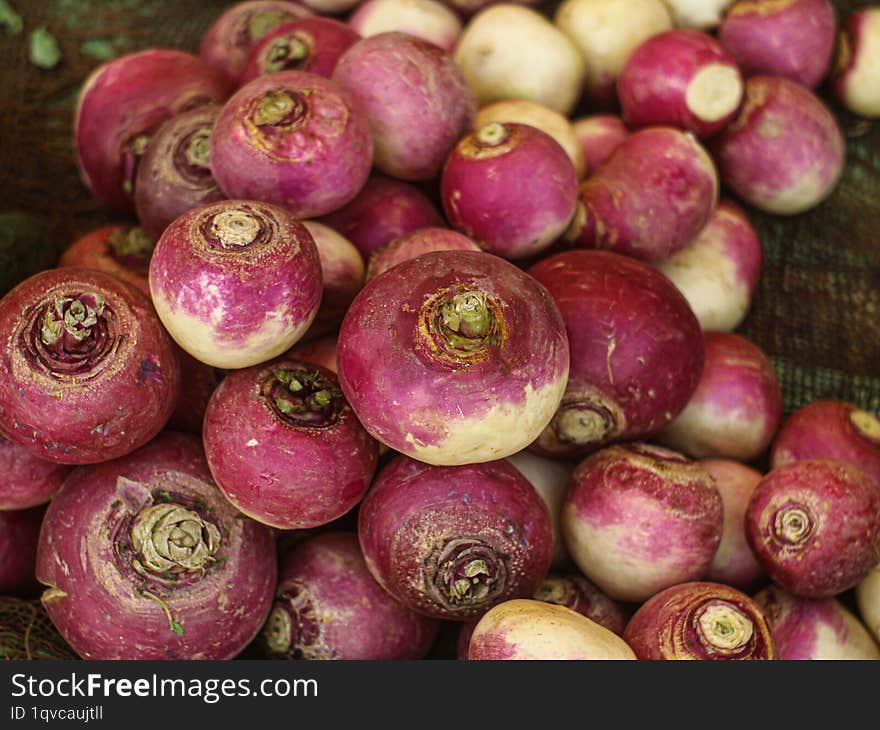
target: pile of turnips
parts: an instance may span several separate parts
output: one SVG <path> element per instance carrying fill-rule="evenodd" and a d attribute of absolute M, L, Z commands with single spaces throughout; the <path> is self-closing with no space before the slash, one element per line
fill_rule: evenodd
<path fill-rule="evenodd" d="M 46 612 L 79 656 L 92 659 L 229 659 L 243 654 L 293 659 L 417 659 L 431 655 L 476 659 L 767 659 L 880 658 L 880 419 L 852 403 L 825 401 L 804 405 L 784 420 L 781 386 L 770 357 L 736 331 L 748 313 L 760 275 L 763 251 L 748 209 L 791 217 L 824 203 L 844 170 L 845 139 L 819 85 L 855 115 L 880 118 L 880 5 L 840 18 L 829 0 L 566 0 L 550 13 L 489 0 L 262 0 L 231 5 L 208 30 L 197 53 L 148 49 L 105 63 L 85 81 L 75 115 L 75 151 L 84 182 L 100 202 L 131 219 L 87 233 L 52 268 L 21 281 L 0 302 L 0 593 L 32 595 L 40 582 Z"/>

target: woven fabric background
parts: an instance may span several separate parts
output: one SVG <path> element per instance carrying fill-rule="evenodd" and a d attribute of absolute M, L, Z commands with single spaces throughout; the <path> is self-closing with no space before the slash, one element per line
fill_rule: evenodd
<path fill-rule="evenodd" d="M 752 214 L 765 248 L 765 267 L 756 302 L 741 332 L 761 345 L 777 365 L 783 384 L 787 412 L 815 399 L 830 398 L 852 401 L 880 413 L 880 339 L 877 322 L 880 315 L 880 126 L 839 114 L 848 139 L 848 165 L 840 186 L 826 203 L 806 215 L 788 219 Z M 21 209 L 43 219 L 63 246 L 96 226 L 118 219 L 98 205 L 79 180 L 72 148 L 73 111 L 80 84 L 105 54 L 118 55 L 151 47 L 174 47 L 195 52 L 202 32 L 230 3 L 217 0 L 9 0 L 24 20 L 24 32 L 13 37 L 0 32 L 0 209 Z M 29 33 L 44 25 L 59 41 L 63 61 L 53 70 L 38 69 L 28 61 Z M 868 3 L 839 0 L 835 3 L 842 13 Z"/>

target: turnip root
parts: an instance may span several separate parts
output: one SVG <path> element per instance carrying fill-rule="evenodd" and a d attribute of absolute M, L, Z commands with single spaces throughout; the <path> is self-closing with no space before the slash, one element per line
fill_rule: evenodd
<path fill-rule="evenodd" d="M 781 387 L 774 367 L 758 346 L 739 335 L 730 333 L 706 333 L 704 338 L 706 357 L 700 382 L 688 404 L 675 420 L 661 431 L 657 438 L 659 442 L 696 458 L 718 457 L 749 463 L 764 453 L 769 446 L 781 422 L 783 405 Z"/>
<path fill-rule="evenodd" d="M 763 259 L 762 246 L 757 234 L 744 211 L 732 201 L 723 199 L 718 204 L 709 223 L 692 243 L 668 259 L 657 264 L 657 268 L 671 280 L 686 298 L 704 331 L 728 332 L 736 329 L 743 321 L 750 307 L 759 280 Z"/>
<path fill-rule="evenodd" d="M 535 593 L 534 599 L 567 607 L 594 621 L 615 634 L 622 635 L 627 622 L 621 607 L 603 593 L 593 584 L 581 575 L 554 575 L 550 574 Z"/>
<path fill-rule="evenodd" d="M 797 596 L 808 598 L 825 598 L 837 595 L 857 585 L 880 560 L 880 485 L 857 468 L 844 462 L 828 460 L 808 460 L 795 462 L 772 470 L 760 483 L 753 494 L 746 515 L 746 527 L 749 542 L 759 561 L 775 583 Z"/>
<path fill-rule="evenodd" d="M 44 506 L 29 509 L 6 511 L 0 511 L 0 596 L 16 596 L 28 598 L 39 592 L 39 585 L 35 576 L 36 557 L 40 530 L 45 511 Z"/>
<path fill-rule="evenodd" d="M 135 286 L 150 297 L 149 285 L 147 277 L 150 258 L 155 245 L 155 239 L 148 236 L 142 228 L 125 224 L 104 226 L 87 234 L 76 241 L 61 254 L 58 263 L 59 267 L 69 267 L 95 269 L 112 274 Z"/>
<path fill-rule="evenodd" d="M 457 15 L 445 5 L 437 0 L 367 0 L 354 12 L 349 20 L 349 25 L 363 37 L 369 37 L 386 32 L 402 32 L 433 43 L 447 51 L 451 52 L 462 31 L 462 24 Z"/>
<path fill-rule="evenodd" d="M 317 365 L 335 373 L 337 372 L 337 341 L 335 336 L 330 336 L 300 344 L 299 344 L 292 349 L 289 354 L 299 360 Z"/>
<path fill-rule="evenodd" d="M 569 553 L 582 572 L 610 597 L 620 601 L 641 602 L 672 585 L 702 578 L 709 569 L 721 539 L 723 526 L 722 499 L 711 475 L 701 466 L 672 451 L 644 444 L 609 447 L 587 458 L 576 469 L 563 506 L 561 522 L 563 534 Z"/>
<path fill-rule="evenodd" d="M 537 11 L 510 3 L 502 3 L 487 8 L 469 21 L 457 43 L 454 54 L 455 59 L 480 106 L 506 99 L 524 99 L 536 102 L 565 115 L 570 113 L 580 98 L 586 71 L 584 61 L 575 43 Z"/>
<path fill-rule="evenodd" d="M 483 250 L 471 238 L 451 229 L 434 227 L 427 227 L 414 230 L 395 239 L 385 247 L 373 253 L 369 261 L 366 278 L 369 281 L 396 265 L 429 252 L 458 250 L 465 251 L 478 251 Z"/>
<path fill-rule="evenodd" d="M 348 12 L 357 6 L 362 0 L 302 0 L 301 4 L 317 13 L 324 15 L 336 15 Z"/>
<path fill-rule="evenodd" d="M 858 585 L 855 592 L 859 611 L 863 620 L 876 639 L 880 642 L 880 564 L 877 564 L 870 572 Z"/>
<path fill-rule="evenodd" d="M 836 185 L 843 170 L 845 147 L 843 136 L 834 116 L 821 100 L 805 87 L 781 77 L 753 76 L 747 80 L 744 103 L 737 118 L 711 144 L 723 182 L 744 200 L 762 211 L 779 215 L 793 215 L 811 209 L 828 197 Z"/>
<path fill-rule="evenodd" d="M 197 360 L 175 344 L 174 348 L 180 363 L 181 381 L 180 391 L 175 408 L 166 426 L 167 430 L 201 435 L 206 408 L 213 392 L 224 376 L 223 372 Z"/>
<path fill-rule="evenodd" d="M 865 8 L 850 15 L 839 40 L 837 60 L 832 79 L 832 87 L 840 103 L 853 113 L 870 118 L 880 118 L 880 63 L 876 62 L 880 54 L 880 7 L 875 6 Z"/>
<path fill-rule="evenodd" d="M 712 30 L 720 25 L 724 12 L 735 0 L 663 0 L 671 12 L 675 25 L 679 27 L 694 28 L 700 30 Z"/>
<path fill-rule="evenodd" d="M 629 646 L 617 635 L 595 622 L 568 608 L 535 600 L 521 599 L 504 602 L 487 613 L 477 623 L 470 641 L 468 659 L 473 660 L 632 660 L 637 659 Z"/>
<path fill-rule="evenodd" d="M 48 502 L 58 490 L 72 467 L 57 463 L 38 458 L 22 447 L 7 440 L 0 436 L 0 512 L 7 510 L 24 510 Z"/>
<path fill-rule="evenodd" d="M 629 136 L 630 132 L 621 118 L 615 115 L 604 114 L 585 117 L 573 122 L 573 128 L 583 153 L 586 175 L 592 175 L 600 168 L 623 141 Z"/>

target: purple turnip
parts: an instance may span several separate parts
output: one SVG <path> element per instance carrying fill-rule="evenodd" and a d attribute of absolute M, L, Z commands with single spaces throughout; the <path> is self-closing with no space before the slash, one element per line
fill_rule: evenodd
<path fill-rule="evenodd" d="M 160 49 L 143 51 L 118 58 L 100 66 L 87 79 L 79 95 L 75 118 L 75 141 L 78 165 L 84 182 L 101 201 L 115 209 L 126 212 L 134 209 L 133 196 L 138 164 L 153 135 L 163 122 L 182 111 L 213 102 L 223 102 L 231 88 L 220 73 L 200 59 L 181 51 Z"/>
<path fill-rule="evenodd" d="M 349 20 L 349 25 L 363 37 L 369 37 L 386 32 L 402 32 L 433 43 L 451 53 L 462 30 L 462 24 L 457 15 L 445 5 L 437 0 L 367 0 L 354 12 Z"/>
<path fill-rule="evenodd" d="M 0 512 L 7 510 L 23 510 L 46 503 L 57 492 L 70 470 L 70 466 L 57 463 L 38 458 L 22 447 L 7 440 L 0 436 Z"/>
<path fill-rule="evenodd" d="M 502 459 L 523 449 L 544 430 L 561 401 L 568 375 L 569 351 L 563 321 L 549 293 L 535 280 L 511 264 L 486 252 L 438 251 L 401 263 L 369 282 L 354 301 L 343 322 L 339 335 L 338 354 L 340 385 L 357 416 L 373 437 L 391 448 L 434 465 L 458 465 Z"/>
<path fill-rule="evenodd" d="M 584 574 L 612 599 L 633 602 L 643 601 L 673 584 L 701 579 L 709 569 L 721 539 L 723 527 L 722 500 L 712 477 L 703 467 L 674 452 L 645 444 L 609 447 L 587 458 L 576 469 L 562 509 L 562 531 L 570 555 Z"/>
<path fill-rule="evenodd" d="M 763 567 L 777 585 L 798 596 L 808 598 L 824 598 L 834 596 L 856 586 L 880 560 L 880 485 L 857 468 L 844 462 L 829 460 L 807 460 L 791 463 L 772 470 L 760 483 L 753 494 L 746 515 L 746 526 L 749 543 Z"/>
<path fill-rule="evenodd" d="M 299 344 L 289 352 L 290 356 L 302 361 L 314 364 L 336 373 L 337 371 L 337 340 L 335 336 L 330 336 Z"/>
<path fill-rule="evenodd" d="M 39 534 L 45 510 L 43 506 L 29 509 L 6 511 L 0 511 L 0 596 L 9 596 L 30 597 L 39 592 L 39 587 L 35 575 L 35 569 Z"/>
<path fill-rule="evenodd" d="M 124 224 L 118 224 L 101 227 L 81 237 L 62 253 L 58 263 L 59 267 L 68 267 L 94 269 L 112 274 L 135 286 L 150 297 L 149 285 L 147 278 L 149 263 L 156 240 L 148 236 L 142 228 Z"/>
<path fill-rule="evenodd" d="M 46 587 L 41 600 L 55 626 L 78 654 L 86 659 L 229 659 L 239 653 L 256 635 L 270 611 L 277 575 L 277 564 L 271 530 L 239 514 L 214 485 L 200 446 L 194 437 L 168 433 L 126 458 L 75 470 L 51 503 L 43 523 L 37 559 L 37 577 Z"/>
<path fill-rule="evenodd" d="M 215 124 L 210 153 L 211 170 L 220 187 L 229 198 L 258 200 L 286 207 L 299 218 L 314 217 L 334 211 L 352 200 L 367 181 L 372 161 L 373 148 L 368 119 L 350 94 L 330 79 L 302 71 L 284 71 L 258 77 L 238 90 L 223 108 Z"/>
<path fill-rule="evenodd" d="M 880 563 L 878 563 L 864 579 L 860 582 L 855 591 L 859 611 L 863 620 L 877 641 L 880 641 Z"/>
<path fill-rule="evenodd" d="M 337 376 L 328 370 L 286 356 L 255 367 L 230 373 L 214 392 L 206 412 L 203 432 L 206 457 L 215 481 L 229 500 L 243 513 L 260 522 L 279 529 L 305 529 L 329 523 L 352 509 L 367 491 L 377 466 L 378 446 L 360 425 L 338 386 Z"/>
<path fill-rule="evenodd" d="M 168 430 L 178 431 L 200 435 L 202 431 L 204 416 L 210 397 L 223 378 L 223 372 L 197 360 L 175 344 L 175 349 L 180 364 L 181 380 L 180 393 L 174 410 L 166 426 Z"/>
<path fill-rule="evenodd" d="M 324 660 L 389 660 L 422 659 L 430 649 L 438 630 L 438 622 L 412 611 L 396 601 L 376 583 L 367 568 L 355 533 L 331 532 L 315 536 L 298 545 L 283 557 L 279 570 L 279 581 L 274 605 L 260 637 L 269 657 L 278 658 Z"/>
<path fill-rule="evenodd" d="M 323 292 L 319 254 L 309 231 L 288 211 L 273 205 L 250 201 L 222 201 L 189 211 L 169 226 L 158 242 L 150 264 L 150 284 L 154 305 L 167 330 L 182 348 L 202 362 L 220 368 L 241 368 L 264 362 L 286 351 L 304 334 L 314 319 Z"/>
<path fill-rule="evenodd" d="M 664 0 L 672 14 L 673 19 L 677 27 L 695 28 L 701 30 L 708 30 L 716 28 L 720 25 L 725 10 L 732 4 L 734 0 Z"/>
<path fill-rule="evenodd" d="M 168 225 L 179 216 L 195 207 L 223 199 L 224 195 L 212 175 L 209 162 L 212 129 L 219 112 L 218 106 L 205 106 L 182 113 L 163 124 L 153 138 L 138 167 L 134 199 L 137 216 L 148 236 L 157 241 Z"/>
<path fill-rule="evenodd" d="M 508 259 L 521 259 L 536 255 L 551 245 L 566 229 L 576 209 L 578 198 L 578 182 L 575 170 L 564 149 L 550 136 L 536 128 L 520 124 L 492 122 L 460 140 L 447 160 L 442 173 L 441 192 L 445 213 L 452 226 L 478 241 L 485 250 Z"/>
<path fill-rule="evenodd" d="M 127 454 L 152 439 L 169 420 L 179 392 L 180 367 L 172 343 L 143 292 L 109 273 L 84 269 L 63 268 L 44 271 L 22 282 L 0 301 L 0 433 L 38 457 L 59 463 L 78 464 L 101 462 Z"/>
<path fill-rule="evenodd" d="M 324 15 L 336 15 L 348 12 L 356 7 L 362 0 L 303 0 L 301 4 L 317 13 Z"/>
<path fill-rule="evenodd" d="M 640 607 L 627 625 L 623 637 L 641 660 L 771 660 L 777 658 L 777 652 L 768 620 L 759 605 L 746 595 L 729 586 L 706 582 L 692 582 L 670 587 L 654 596 Z"/>
<path fill-rule="evenodd" d="M 839 38 L 837 60 L 832 79 L 832 87 L 837 98 L 848 110 L 863 117 L 874 118 L 880 117 L 880 66 L 876 61 L 880 53 L 880 7 L 874 6 L 865 8 L 850 15 Z"/>
<path fill-rule="evenodd" d="M 529 273 L 549 289 L 563 316 L 571 350 L 571 369 L 564 399 L 552 422 L 534 446 L 539 452 L 557 456 L 578 457 L 614 441 L 649 438 L 676 417 L 687 404 L 699 382 L 704 360 L 704 344 L 699 325 L 685 300 L 670 281 L 644 263 L 604 251 L 568 251 L 547 258 L 531 268 Z"/>
<path fill-rule="evenodd" d="M 811 209 L 828 197 L 838 182 L 844 166 L 845 142 L 835 117 L 819 98 L 805 87 L 781 77 L 753 76 L 747 80 L 744 103 L 736 120 L 713 141 L 712 149 L 724 183 L 744 200 L 762 211 L 779 215 L 793 215 Z"/>
<path fill-rule="evenodd" d="M 484 615 L 477 624 L 470 641 L 468 656 L 469 660 L 635 660 L 636 656 L 623 639 L 597 623 L 566 607 L 528 599 L 508 601 L 497 606 Z"/>
<path fill-rule="evenodd" d="M 603 165 L 622 142 L 630 135 L 630 131 L 619 116 L 608 114 L 585 117 L 577 120 L 573 124 L 574 131 L 583 153 L 586 175 L 592 175 Z"/>
<path fill-rule="evenodd" d="M 439 251 L 478 251 L 483 250 L 471 238 L 451 229 L 435 227 L 426 227 L 409 232 L 393 240 L 385 247 L 374 252 L 370 257 L 366 275 L 367 282 L 396 265 L 430 252 Z"/>
<path fill-rule="evenodd" d="M 369 572 L 394 598 L 417 612 L 438 618 L 465 621 L 478 617 L 494 605 L 512 598 L 532 596 L 547 575 L 553 552 L 552 524 L 546 506 L 523 475 L 505 461 L 454 467 L 435 467 L 401 456 L 397 456 L 380 471 L 360 508 L 358 533 Z"/>
<path fill-rule="evenodd" d="M 622 635 L 627 622 L 621 607 L 603 593 L 582 575 L 549 575 L 534 594 L 534 599 L 567 607 L 594 621 L 600 625 L 618 635 Z"/>
<path fill-rule="evenodd" d="M 403 33 L 389 32 L 363 39 L 349 49 L 338 62 L 332 79 L 349 92 L 366 115 L 372 130 L 374 146 L 374 165 L 382 172 L 404 180 L 428 180 L 437 176 L 453 146 L 469 127 L 475 113 L 475 102 L 451 56 L 434 44 Z"/>
<path fill-rule="evenodd" d="M 838 601 L 832 598 L 813 600 L 795 597 L 776 586 L 769 586 L 756 595 L 754 599 L 762 609 L 767 617 L 777 650 L 777 659 L 785 660 L 880 660 L 880 648 L 863 624 Z"/>

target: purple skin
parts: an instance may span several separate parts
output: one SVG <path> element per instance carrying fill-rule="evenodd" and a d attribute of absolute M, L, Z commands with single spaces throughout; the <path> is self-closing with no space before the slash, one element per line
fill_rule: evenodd
<path fill-rule="evenodd" d="M 435 618 L 464 621 L 476 618 L 498 603 L 517 597 L 531 597 L 548 573 L 553 551 L 553 533 L 548 509 L 523 475 L 505 461 L 454 467 L 432 467 L 401 455 L 394 458 L 379 473 L 360 508 L 358 529 L 361 548 L 371 574 L 394 598 L 415 611 Z"/>
<path fill-rule="evenodd" d="M 573 125 L 574 131 L 581 145 L 585 162 L 585 173 L 582 177 L 593 175 L 608 159 L 611 155 L 630 134 L 630 131 L 620 117 L 609 114 L 603 114 L 586 117 L 575 121 Z"/>
<path fill-rule="evenodd" d="M 348 25 L 332 18 L 308 17 L 285 23 L 272 30 L 253 48 L 240 78 L 241 86 L 264 74 L 294 70 L 313 73 L 330 79 L 339 59 L 345 51 L 361 39 L 360 34 Z"/>
<path fill-rule="evenodd" d="M 70 471 L 70 466 L 55 463 L 33 456 L 30 452 L 0 436 L 0 512 L 8 510 L 25 510 L 48 502 L 55 494 Z"/>
<path fill-rule="evenodd" d="M 338 357 L 340 381 L 343 391 L 366 429 L 378 440 L 393 449 L 432 464 L 459 465 L 500 459 L 522 450 L 543 431 L 559 404 L 568 376 L 569 351 L 563 322 L 549 293 L 539 283 L 508 262 L 484 252 L 438 251 L 401 263 L 368 283 L 352 304 L 339 332 Z"/>
<path fill-rule="evenodd" d="M 189 211 L 168 227 L 157 245 L 150 264 L 150 287 L 157 312 L 171 335 L 181 347 L 203 363 L 220 368 L 242 368 L 262 363 L 284 352 L 299 340 L 314 320 L 323 293 L 319 254 L 309 231 L 287 211 L 276 206 L 254 201 L 222 201 Z"/>
<path fill-rule="evenodd" d="M 277 563 L 271 530 L 239 514 L 214 485 L 197 438 L 168 432 L 126 458 L 75 470 L 49 507 L 43 525 L 37 557 L 37 577 L 46 587 L 41 600 L 57 629 L 83 659 L 217 660 L 233 658 L 255 637 L 270 610 L 277 577 Z"/>
<path fill-rule="evenodd" d="M 222 372 L 197 360 L 175 344 L 174 347 L 180 364 L 181 380 L 180 393 L 174 410 L 165 429 L 201 435 L 205 411 L 211 396 L 223 378 Z"/>
<path fill-rule="evenodd" d="M 142 228 L 123 224 L 105 226 L 91 232 L 80 238 L 63 252 L 58 262 L 59 267 L 95 269 L 115 275 L 140 289 L 149 297 L 150 293 L 147 278 L 149 263 L 156 240 L 149 237 Z"/>
<path fill-rule="evenodd" d="M 140 290 L 108 273 L 93 270 L 67 268 L 44 271 L 22 282 L 0 301 L 0 434 L 40 458 L 63 464 L 96 463 L 123 456 L 151 440 L 168 421 L 178 396 L 180 381 L 179 365 L 173 345 L 146 296 Z"/>
<path fill-rule="evenodd" d="M 338 386 L 338 379 L 333 372 L 286 356 L 264 364 L 229 374 L 214 392 L 207 409 L 204 424 L 204 447 L 214 480 L 232 504 L 249 517 L 278 529 L 305 529 L 327 524 L 351 510 L 365 495 L 378 465 L 378 446 L 361 426 Z"/>
<path fill-rule="evenodd" d="M 627 622 L 622 608 L 582 575 L 558 575 L 550 574 L 534 594 L 534 599 L 567 607 L 579 613 L 618 635 L 622 635 Z"/>
<path fill-rule="evenodd" d="M 730 585 L 744 591 L 753 590 L 765 577 L 764 571 L 754 555 L 748 543 L 745 528 L 745 515 L 751 496 L 763 477 L 761 473 L 749 467 L 733 461 L 718 459 L 708 459 L 698 462 L 713 477 L 723 502 L 724 524 L 722 538 L 709 570 L 705 576 L 707 580 Z"/>
<path fill-rule="evenodd" d="M 322 218 L 321 221 L 344 236 L 356 246 L 365 260 L 369 260 L 372 254 L 388 245 L 391 241 L 412 231 L 425 227 L 434 227 L 446 225 L 438 211 L 426 196 L 414 186 L 381 175 L 373 174 L 353 201 L 337 211 Z"/>
<path fill-rule="evenodd" d="M 753 0 L 739 0 L 728 10 L 719 30 L 719 40 L 735 58 L 745 76 L 763 74 L 783 77 L 811 88 L 818 87 L 828 73 L 834 52 L 837 27 L 835 7 L 830 0 L 776 0 L 772 3 Z"/>
<path fill-rule="evenodd" d="M 299 344 L 288 353 L 293 357 L 299 360 L 320 366 L 337 374 L 337 340 L 335 336 L 330 336 L 305 343 Z"/>
<path fill-rule="evenodd" d="M 9 511 L 0 511 L 0 596 L 13 596 L 28 598 L 39 593 L 39 587 L 35 575 L 35 568 L 39 535 L 45 511 L 44 506 L 29 509 Z"/>
<path fill-rule="evenodd" d="M 282 559 L 274 607 L 261 634 L 261 641 L 270 658 L 322 660 L 412 660 L 425 658 L 436 637 L 440 623 L 412 611 L 396 601 L 376 583 L 367 568 L 355 533 L 332 532 L 318 535 L 297 546 Z"/>
<path fill-rule="evenodd" d="M 782 420 L 783 408 L 782 391 L 775 368 L 760 348 L 740 335 L 720 332 L 707 332 L 704 337 L 706 357 L 700 383 L 682 413 L 658 435 L 658 441 L 695 458 L 727 458 L 742 462 L 753 462 L 767 450 Z"/>
<path fill-rule="evenodd" d="M 745 201 L 762 211 L 779 215 L 794 215 L 813 208 L 829 196 L 839 179 L 845 163 L 845 142 L 835 117 L 819 98 L 803 86 L 780 77 L 754 76 L 746 81 L 745 99 L 738 118 L 713 141 L 712 149 L 724 183 Z"/>
<path fill-rule="evenodd" d="M 876 5 L 851 14 L 839 36 L 836 66 L 832 76 L 832 89 L 840 103 L 851 112 L 869 118 L 880 118 L 880 86 L 878 80 L 880 73 L 874 60 L 880 47 L 880 6 Z"/>
<path fill-rule="evenodd" d="M 580 206 L 567 236 L 579 247 L 603 249 L 648 261 L 665 260 L 691 243 L 710 220 L 718 199 L 719 183 L 713 161 L 692 135 L 669 127 L 654 127 L 633 133 L 615 151 L 603 167 L 580 185 Z"/>
<path fill-rule="evenodd" d="M 249 2 L 240 2 L 230 7 L 211 25 L 202 38 L 199 54 L 202 59 L 219 70 L 232 86 L 239 86 L 239 78 L 247 63 L 251 50 L 266 34 L 281 24 L 312 15 L 312 11 L 296 2 L 287 2 L 279 0 L 258 0 Z"/>
<path fill-rule="evenodd" d="M 563 402 L 552 422 L 532 448 L 540 454 L 574 459 L 613 442 L 649 438 L 670 422 L 682 411 L 699 383 L 704 361 L 703 337 L 697 321 L 684 298 L 666 278 L 643 263 L 616 254 L 596 251 L 567 251 L 548 258 L 533 266 L 528 272 L 549 289 L 562 314 L 571 350 L 571 370 Z"/>
<path fill-rule="evenodd" d="M 651 37 L 636 49 L 629 58 L 617 81 L 617 89 L 624 117 L 629 125 L 637 128 L 654 125 L 671 125 L 691 132 L 702 139 L 720 132 L 736 114 L 743 95 L 743 78 L 732 56 L 716 39 L 707 34 L 687 29 L 675 29 Z"/>
<path fill-rule="evenodd" d="M 520 259 L 535 255 L 549 247 L 566 229 L 576 210 L 578 198 L 578 182 L 575 170 L 565 151 L 553 138 L 536 128 L 520 124 L 492 122 L 463 138 L 455 147 L 444 166 L 441 182 L 441 192 L 445 213 L 452 226 L 480 242 L 485 251 L 510 259 Z"/>
<path fill-rule="evenodd" d="M 841 461 L 825 460 L 809 460 L 795 462 L 772 470 L 755 489 L 746 514 L 746 529 L 750 546 L 772 580 L 782 588 L 798 596 L 808 598 L 825 598 L 837 595 L 857 585 L 880 560 L 880 485 L 856 467 Z"/>
<path fill-rule="evenodd" d="M 407 233 L 393 240 L 385 247 L 373 253 L 370 257 L 366 277 L 368 281 L 401 263 L 418 257 L 426 253 L 437 251 L 481 251 L 480 246 L 467 236 L 447 228 L 425 227 Z"/>
<path fill-rule="evenodd" d="M 372 164 L 373 146 L 368 120 L 349 93 L 332 81 L 308 72 L 286 71 L 262 76 L 240 88 L 225 105 L 215 124 L 210 156 L 213 174 L 224 193 L 230 198 L 259 200 L 285 207 L 299 218 L 310 218 L 332 212 L 351 201 L 365 184 Z"/>
<path fill-rule="evenodd" d="M 445 161 L 456 142 L 467 132 L 476 113 L 476 101 L 450 54 L 433 44 L 402 33 L 390 32 L 363 39 L 349 49 L 340 60 L 332 79 L 349 91 L 368 117 L 375 146 L 374 164 L 382 172 L 404 180 L 428 180 L 438 176 Z"/>
<path fill-rule="evenodd" d="M 741 324 L 749 309 L 759 280 L 763 258 L 761 242 L 745 212 L 731 200 L 721 199 L 709 223 L 692 243 L 656 267 L 671 280 L 687 299 L 704 331 L 733 331 Z"/>
<path fill-rule="evenodd" d="M 768 620 L 760 606 L 746 595 L 729 586 L 706 582 L 693 582 L 674 586 L 658 593 L 639 608 L 626 627 L 623 637 L 632 648 L 640 660 L 771 660 L 779 658 Z"/>
<path fill-rule="evenodd" d="M 609 447 L 587 458 L 576 469 L 562 511 L 562 531 L 569 553 L 582 572 L 610 597 L 619 601 L 642 602 L 670 585 L 702 578 L 708 570 L 720 542 L 723 529 L 723 510 L 721 497 L 712 477 L 699 465 L 672 451 L 639 443 Z"/>
<path fill-rule="evenodd" d="M 777 659 L 785 660 L 880 660 L 880 649 L 868 631 L 854 615 L 835 599 L 811 600 L 792 596 L 776 586 L 770 585 L 753 598 L 767 616 L 777 649 Z"/>
<path fill-rule="evenodd" d="M 850 403 L 832 401 L 816 401 L 797 410 L 784 423 L 774 442 L 771 453 L 771 467 L 776 468 L 795 461 L 815 459 L 831 459 L 848 462 L 860 469 L 880 484 L 880 419 Z"/>
<path fill-rule="evenodd" d="M 212 176 L 208 158 L 212 129 L 219 112 L 218 106 L 205 106 L 178 114 L 160 127 L 151 141 L 138 167 L 134 198 L 136 212 L 142 227 L 150 238 L 157 241 L 168 225 L 181 215 L 196 207 L 224 199 L 224 195 Z"/>
<path fill-rule="evenodd" d="M 453 51 L 456 42 L 462 31 L 462 23 L 457 14 L 449 8 L 450 3 L 433 0 L 368 0 L 359 5 L 348 20 L 349 25 L 363 37 L 368 37 L 382 32 L 399 31 L 431 42 L 449 52 Z"/>
<path fill-rule="evenodd" d="M 75 140 L 78 165 L 85 184 L 105 204 L 121 212 L 132 212 L 134 208 L 133 196 L 139 160 L 148 146 L 151 137 L 166 120 L 182 112 L 208 103 L 223 102 L 232 88 L 220 73 L 200 59 L 181 51 L 160 49 L 143 51 L 118 58 L 102 65 L 91 74 L 84 84 L 78 100 L 75 119 Z"/>

